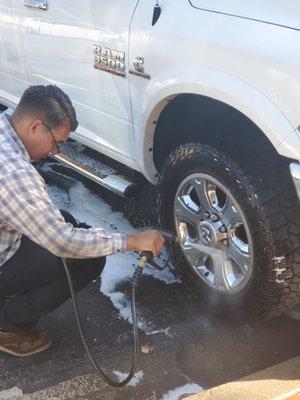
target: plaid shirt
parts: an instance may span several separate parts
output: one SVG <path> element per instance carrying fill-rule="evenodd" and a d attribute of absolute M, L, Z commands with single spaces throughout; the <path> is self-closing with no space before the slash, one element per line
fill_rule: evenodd
<path fill-rule="evenodd" d="M 45 182 L 30 162 L 30 158 L 21 141 L 4 114 L 0 116 L 0 267 L 20 248 L 22 233 L 33 241 L 58 256 L 72 258 L 90 258 L 102 256 L 125 250 L 126 246 L 126 234 L 111 234 L 100 228 L 85 229 L 81 228 L 74 228 L 71 223 L 66 223 L 58 209 L 52 202 L 45 189 Z"/>

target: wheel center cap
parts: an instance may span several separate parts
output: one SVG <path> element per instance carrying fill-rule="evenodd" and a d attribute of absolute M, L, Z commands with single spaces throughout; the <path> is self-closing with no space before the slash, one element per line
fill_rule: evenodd
<path fill-rule="evenodd" d="M 203 222 L 205 223 L 201 223 L 199 231 L 200 238 L 203 243 L 208 246 L 213 246 L 215 240 L 215 236 L 213 228 L 207 223 Z"/>

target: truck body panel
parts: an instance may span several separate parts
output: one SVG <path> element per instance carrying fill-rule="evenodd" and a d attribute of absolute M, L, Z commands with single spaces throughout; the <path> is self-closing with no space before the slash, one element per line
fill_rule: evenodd
<path fill-rule="evenodd" d="M 62 4 L 56 0 L 49 1 L 47 11 L 25 7 L 22 1 L 0 0 L 0 23 L 5 35 L 1 35 L 1 52 L 0 73 L 3 77 L 0 89 L 3 104 L 16 105 L 27 84 L 57 84 L 69 94 L 76 108 L 80 125 L 73 137 L 79 141 L 112 158 L 141 172 L 154 184 L 158 179 L 151 151 L 155 129 L 155 122 L 166 105 L 177 95 L 186 93 L 197 94 L 228 104 L 243 114 L 255 124 L 282 155 L 299 160 L 300 92 L 300 55 L 291 44 L 299 40 L 300 31 L 275 25 L 275 17 L 265 18 L 265 15 L 281 16 L 277 22 L 283 22 L 287 18 L 295 18 L 296 1 L 290 0 L 283 6 L 276 1 L 272 13 L 267 13 L 272 9 L 270 1 L 263 5 L 256 1 L 248 8 L 241 3 L 215 1 L 209 5 L 207 1 L 182 1 L 160 0 L 161 15 L 155 25 L 151 25 L 154 4 L 146 0 L 133 0 L 125 4 L 120 0 L 116 3 L 91 1 L 89 4 L 67 1 Z M 124 52 L 125 74 L 121 76 L 94 67 L 94 44 L 105 50 Z M 148 74 L 150 79 L 132 74 L 136 72 L 135 61 L 138 56 L 144 58 L 144 72 Z M 234 12 L 253 19 L 246 19 L 233 16 Z M 261 23 L 260 20 L 267 20 L 273 24 Z"/>
<path fill-rule="evenodd" d="M 247 18 L 259 21 L 293 28 L 300 29 L 300 23 L 299 19 L 300 11 L 300 3 L 296 0 L 290 0 L 286 2 L 283 2 L 279 0 L 267 0 L 263 1 L 257 0 L 252 0 L 251 3 L 246 1 L 236 1 L 232 0 L 228 1 L 220 0 L 215 0 L 211 1 L 205 0 L 189 0 L 194 7 L 204 10 L 219 12 L 244 18 Z"/>

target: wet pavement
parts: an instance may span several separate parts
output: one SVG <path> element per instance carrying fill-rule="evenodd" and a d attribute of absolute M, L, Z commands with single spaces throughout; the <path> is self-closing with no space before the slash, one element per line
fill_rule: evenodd
<path fill-rule="evenodd" d="M 180 282 L 167 283 L 151 275 L 144 275 L 138 288 L 137 299 L 137 308 L 147 329 L 140 330 L 140 336 L 143 349 L 139 369 L 140 373 L 135 385 L 121 390 L 111 389 L 98 380 L 98 389 L 93 389 L 94 394 L 88 394 L 91 389 L 87 388 L 84 393 L 78 393 L 78 398 L 92 399 L 97 398 L 121 400 L 130 399 L 146 400 L 175 399 L 174 395 L 168 393 L 176 388 L 190 384 L 206 389 L 241 377 L 294 357 L 300 354 L 299 345 L 300 323 L 284 316 L 261 324 L 248 320 L 247 315 L 233 316 L 221 315 L 193 297 L 187 288 Z M 53 345 L 49 350 L 28 358 L 14 358 L 5 354 L 0 354 L 0 391 L 16 387 L 20 388 L 24 393 L 32 393 L 74 378 L 93 372 L 82 346 L 76 327 L 71 303 L 69 301 L 39 322 L 39 327 L 47 330 L 53 339 Z M 116 308 L 109 297 L 99 291 L 100 280 L 89 285 L 79 294 L 78 299 L 86 333 L 94 354 L 107 371 L 119 371 L 124 373 L 128 370 L 131 358 L 132 340 L 132 325 L 120 315 L 120 310 Z M 130 281 L 126 279 L 117 284 L 117 292 L 123 293 L 123 299 L 130 299 Z M 104 192 L 92 185 L 86 184 L 100 198 Z M 110 197 L 105 191 L 105 199 L 113 205 L 116 197 Z M 55 398 L 70 398 L 64 395 Z"/>

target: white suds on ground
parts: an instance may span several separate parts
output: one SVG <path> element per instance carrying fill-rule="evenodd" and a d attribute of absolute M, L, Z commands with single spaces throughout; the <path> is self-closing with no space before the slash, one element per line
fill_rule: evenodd
<path fill-rule="evenodd" d="M 204 390 L 203 389 L 202 387 L 198 385 L 193 383 L 194 384 L 187 384 L 183 386 L 179 387 L 176 388 L 169 391 L 163 396 L 161 400 L 179 400 L 181 396 L 187 395 L 186 396 L 198 393 Z"/>
<path fill-rule="evenodd" d="M 128 384 L 130 386 L 137 386 L 139 383 L 143 378 L 144 374 L 142 370 L 136 372 L 131 380 Z M 117 377 L 120 383 L 122 381 L 127 377 L 127 373 L 123 373 L 119 371 L 113 371 L 114 373 Z"/>
<path fill-rule="evenodd" d="M 63 209 L 71 213 L 78 221 L 86 223 L 93 227 L 101 227 L 112 233 L 121 232 L 132 234 L 140 231 L 133 228 L 120 212 L 114 212 L 108 204 L 97 195 L 93 193 L 82 184 L 74 179 L 74 183 L 70 188 L 68 193 L 64 190 L 56 186 L 48 186 L 47 190 L 52 200 L 58 208 Z M 109 297 L 114 305 L 119 311 L 121 317 L 131 322 L 130 300 L 127 295 L 117 290 L 121 282 L 129 281 L 132 277 L 134 272 L 134 267 L 137 263 L 137 255 L 133 252 L 126 252 L 122 254 L 119 253 L 109 256 L 101 276 L 101 284 L 100 291 L 105 295 Z M 146 268 L 144 273 L 152 276 L 168 284 L 180 281 L 173 276 L 168 266 L 164 271 L 158 271 L 154 269 Z M 139 328 L 147 332 L 153 331 L 154 327 L 146 323 L 140 314 Z M 166 254 L 162 254 L 162 259 L 167 258 Z"/>

